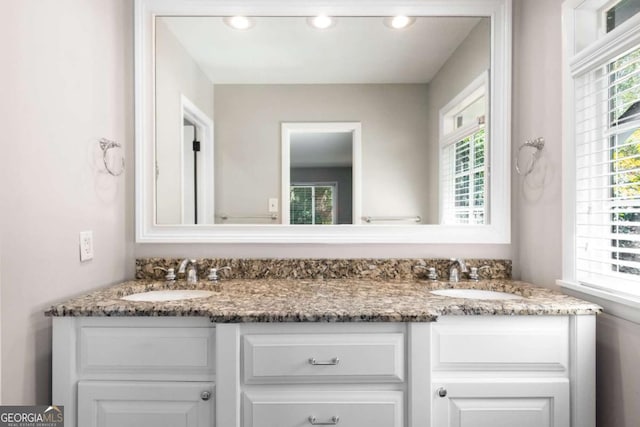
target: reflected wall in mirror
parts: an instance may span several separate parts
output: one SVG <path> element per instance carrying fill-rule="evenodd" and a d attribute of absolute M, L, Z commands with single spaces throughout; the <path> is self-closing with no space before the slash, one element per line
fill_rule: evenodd
<path fill-rule="evenodd" d="M 155 112 L 156 224 L 283 224 L 334 225 L 491 224 L 489 160 L 492 143 L 488 114 L 491 110 L 489 83 L 491 60 L 491 19 L 486 17 L 416 17 L 409 27 L 396 31 L 381 17 L 338 17 L 327 30 L 314 29 L 305 17 L 253 17 L 251 29 L 237 31 L 218 16 L 156 16 L 155 21 Z M 284 153 L 284 123 L 358 123 L 357 148 L 351 130 L 292 135 L 288 153 Z"/>

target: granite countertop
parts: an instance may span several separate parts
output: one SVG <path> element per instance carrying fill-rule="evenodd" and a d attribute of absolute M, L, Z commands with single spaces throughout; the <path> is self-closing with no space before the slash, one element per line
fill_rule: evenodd
<path fill-rule="evenodd" d="M 444 282 L 378 280 L 364 279 L 335 279 L 325 280 L 303 279 L 229 279 L 213 284 L 204 281 L 192 286 L 180 281 L 174 283 L 146 280 L 129 281 L 90 293 L 53 306 L 45 314 L 49 316 L 205 316 L 218 323 L 261 322 L 431 322 L 443 315 L 557 315 L 594 314 L 602 311 L 598 305 L 577 299 L 545 288 L 539 288 L 523 282 L 504 279 L 482 280 L 478 282 L 462 281 L 455 284 Z M 119 299 L 134 293 L 165 289 L 199 289 L 216 291 L 212 297 L 162 302 L 136 302 Z M 447 297 L 430 294 L 431 290 L 455 287 L 499 291 L 521 295 L 523 299 L 511 300 L 479 300 Z"/>

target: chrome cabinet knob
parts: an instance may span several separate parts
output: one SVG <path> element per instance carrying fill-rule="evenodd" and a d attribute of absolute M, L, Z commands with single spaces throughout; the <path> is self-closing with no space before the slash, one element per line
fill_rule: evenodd
<path fill-rule="evenodd" d="M 211 392 L 209 391 L 203 391 L 200 396 L 203 401 L 207 401 L 209 400 L 211 396 Z"/>
<path fill-rule="evenodd" d="M 439 397 L 443 398 L 447 396 L 447 390 L 445 388 L 441 387 L 439 388 L 438 388 L 436 392 Z"/>

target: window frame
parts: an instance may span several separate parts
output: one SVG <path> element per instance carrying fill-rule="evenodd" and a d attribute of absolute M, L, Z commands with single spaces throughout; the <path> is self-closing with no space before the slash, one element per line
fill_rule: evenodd
<path fill-rule="evenodd" d="M 489 71 L 485 70 L 442 108 L 439 112 L 439 147 L 438 151 L 439 161 L 439 223 L 458 226 L 469 226 L 486 225 L 491 223 L 490 209 L 487 201 L 492 199 L 489 193 L 491 178 L 490 169 L 486 161 L 491 158 L 491 134 L 489 126 L 490 121 L 489 88 Z M 445 196 L 450 190 L 449 186 L 453 186 L 453 193 L 455 193 L 455 170 L 452 174 L 453 182 L 445 182 L 442 178 L 442 172 L 451 165 L 444 165 L 444 150 L 455 145 L 467 137 L 471 137 L 483 127 L 485 131 L 484 197 L 485 202 L 483 207 L 484 217 L 484 224 L 479 224 L 447 222 L 445 216 Z M 445 134 L 446 120 L 454 118 L 481 97 L 484 97 L 484 124 L 471 123 Z M 471 181 L 470 179 L 469 212 L 473 211 L 472 202 Z M 470 176 L 474 174 L 474 168 L 470 168 L 469 172 Z M 455 205 L 450 209 L 455 212 Z"/>
<path fill-rule="evenodd" d="M 602 31 L 601 18 L 604 9 L 616 3 L 603 0 L 595 0 L 587 2 L 583 0 L 566 0 L 562 5 L 563 25 L 563 176 L 563 255 L 562 278 L 556 282 L 568 293 L 597 303 L 603 306 L 608 313 L 640 324 L 640 296 L 631 295 L 606 286 L 592 286 L 578 282 L 576 275 L 576 159 L 575 122 L 575 86 L 577 78 L 597 66 L 605 65 L 618 56 L 640 45 L 640 13 L 621 24 L 608 33 Z"/>

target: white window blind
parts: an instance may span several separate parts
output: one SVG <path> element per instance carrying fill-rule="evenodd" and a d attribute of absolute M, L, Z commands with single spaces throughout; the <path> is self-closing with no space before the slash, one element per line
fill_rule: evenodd
<path fill-rule="evenodd" d="M 576 264 L 576 279 L 586 285 L 603 288 L 640 296 L 640 45 L 632 50 L 618 57 L 605 59 L 575 79 L 576 203 Z"/>

